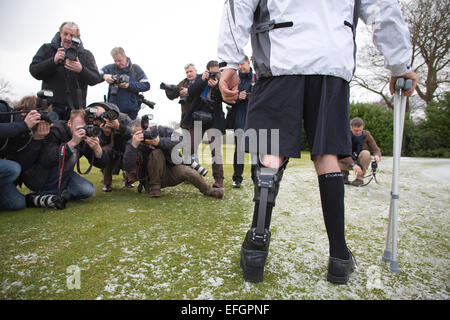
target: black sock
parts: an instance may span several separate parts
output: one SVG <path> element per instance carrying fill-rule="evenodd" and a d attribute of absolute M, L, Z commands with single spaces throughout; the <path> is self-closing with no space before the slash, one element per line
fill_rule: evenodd
<path fill-rule="evenodd" d="M 272 212 L 274 205 L 272 204 L 268 204 L 267 207 L 266 212 L 265 225 L 265 229 L 270 229 L 270 224 L 271 220 Z M 259 211 L 259 203 L 257 202 L 255 202 L 253 218 L 252 224 L 252 228 L 256 228 L 257 224 Z"/>
<path fill-rule="evenodd" d="M 344 260 L 348 260 L 350 257 L 346 244 L 344 230 L 345 232 L 344 211 L 344 192 L 345 190 L 343 182 L 343 177 L 341 172 L 338 172 L 321 175 L 318 177 L 320 193 L 321 198 L 323 215 L 329 241 L 330 251 L 330 256 Z"/>

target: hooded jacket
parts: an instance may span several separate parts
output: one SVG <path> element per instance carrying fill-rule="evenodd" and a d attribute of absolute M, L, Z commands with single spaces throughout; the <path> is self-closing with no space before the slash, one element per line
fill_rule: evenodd
<path fill-rule="evenodd" d="M 70 96 L 76 110 L 86 106 L 87 89 L 88 85 L 93 86 L 100 82 L 100 78 L 99 73 L 94 56 L 91 52 L 84 48 L 83 43 L 80 43 L 78 50 L 78 58 L 83 68 L 80 73 L 73 72 L 65 68 L 63 64 L 54 64 L 54 57 L 57 51 L 61 46 L 61 40 L 59 31 L 50 43 L 42 45 L 34 57 L 30 65 L 29 70 L 32 76 L 38 80 L 42 80 L 42 89 L 50 90 L 54 93 L 53 101 L 55 105 L 64 106 L 70 106 L 68 97 L 67 88 L 70 90 Z M 77 89 L 81 90 L 81 101 L 79 101 L 77 94 Z"/>
<path fill-rule="evenodd" d="M 103 81 L 103 74 L 109 74 L 119 76 L 126 73 L 130 78 L 128 88 L 118 88 L 118 92 L 117 95 L 112 95 L 110 90 L 108 90 L 108 102 L 116 104 L 119 108 L 120 112 L 127 113 L 134 111 L 139 110 L 140 106 L 139 101 L 139 93 L 149 91 L 150 89 L 150 84 L 146 75 L 140 66 L 136 64 L 132 64 L 131 60 L 128 57 L 128 63 L 126 67 L 120 69 L 114 64 L 107 65 L 100 70 L 100 81 Z"/>
<path fill-rule="evenodd" d="M 385 59 L 385 66 L 391 70 L 392 76 L 400 76 L 410 71 L 409 65 L 412 53 L 408 28 L 403 19 L 397 0 L 341 0 L 337 1 L 323 0 L 288 0 L 284 1 L 272 0 L 227 0 L 225 2 L 220 30 L 218 53 L 221 68 L 228 67 L 237 69 L 237 64 L 244 60 L 244 48 L 250 36 L 253 50 L 253 62 L 258 78 L 285 75 L 328 75 L 342 78 L 348 82 L 352 79 L 355 63 L 354 25 L 360 17 L 365 23 L 374 25 L 373 41 Z M 359 10 L 354 10 L 356 3 L 360 4 Z"/>

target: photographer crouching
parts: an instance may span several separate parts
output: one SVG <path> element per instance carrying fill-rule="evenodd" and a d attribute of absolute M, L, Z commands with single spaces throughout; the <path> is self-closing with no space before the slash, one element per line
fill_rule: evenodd
<path fill-rule="evenodd" d="M 50 132 L 50 124 L 42 119 L 40 112 L 36 110 L 36 97 L 24 97 L 19 103 L 17 109 L 23 109 L 18 111 L 9 106 L 5 101 L 0 101 L 0 211 L 12 211 L 24 209 L 26 206 L 26 200 L 24 195 L 16 189 L 16 184 L 21 182 L 23 172 L 27 172 L 37 162 L 44 138 Z"/>
<path fill-rule="evenodd" d="M 127 114 L 132 120 L 135 120 L 140 109 L 140 106 L 143 100 L 143 96 L 139 94 L 150 90 L 150 84 L 146 75 L 140 66 L 131 62 L 131 59 L 126 56 L 124 49 L 120 47 L 112 48 L 111 55 L 113 57 L 114 63 L 106 66 L 101 69 L 100 74 L 101 79 L 106 81 L 109 85 L 107 101 L 118 106 L 120 112 Z"/>
<path fill-rule="evenodd" d="M 102 133 L 100 136 L 100 144 L 102 147 L 103 151 L 108 153 L 108 164 L 102 169 L 103 175 L 103 192 L 112 192 L 112 175 L 118 175 L 120 170 L 122 167 L 123 155 L 125 151 L 125 147 L 132 134 L 132 120 L 124 113 L 119 112 L 119 108 L 115 104 L 109 103 L 100 103 L 93 103 L 86 108 L 86 115 L 88 122 L 100 127 L 102 129 Z M 133 185 L 126 180 L 126 176 L 124 172 L 125 187 L 133 187 Z"/>
<path fill-rule="evenodd" d="M 99 127 L 92 124 L 86 124 L 86 114 L 85 110 L 72 110 L 69 121 L 57 121 L 51 128 L 49 135 L 45 138 L 43 148 L 39 158 L 42 169 L 36 182 L 37 188 L 37 193 L 30 196 L 29 203 L 39 206 L 43 206 L 41 202 L 36 200 L 36 198 L 52 195 L 56 195 L 62 203 L 60 209 L 64 209 L 66 201 L 85 199 L 91 197 L 95 191 L 94 186 L 91 182 L 77 174 L 74 169 L 81 157 L 85 156 L 91 165 L 101 168 L 105 167 L 108 162 L 108 156 L 107 152 L 103 152 L 99 142 L 99 137 L 102 131 Z"/>
<path fill-rule="evenodd" d="M 339 165 L 344 178 L 344 184 L 350 184 L 348 179 L 349 174 L 349 170 L 354 170 L 356 174 L 356 178 L 350 183 L 354 186 L 362 186 L 364 183 L 364 176 L 371 162 L 371 153 L 374 157 L 375 164 L 372 165 L 374 171 L 381 160 L 381 151 L 372 135 L 366 130 L 364 130 L 364 123 L 362 119 L 358 117 L 355 118 L 350 121 L 351 130 L 352 150 L 352 156 L 343 158 L 339 160 Z"/>
<path fill-rule="evenodd" d="M 177 151 L 176 148 L 184 138 L 177 134 L 170 128 L 162 126 L 149 126 L 148 121 L 144 116 L 141 124 L 136 126 L 134 135 L 127 144 L 124 156 L 123 167 L 130 181 L 140 181 L 148 192 L 150 198 L 159 198 L 161 195 L 161 188 L 172 187 L 187 181 L 198 189 L 202 194 L 222 199 L 224 194 L 223 188 L 214 188 L 205 181 L 200 173 L 204 174 L 204 169 L 193 161 L 191 166 L 180 164 L 175 164 L 172 160 L 172 154 Z"/>

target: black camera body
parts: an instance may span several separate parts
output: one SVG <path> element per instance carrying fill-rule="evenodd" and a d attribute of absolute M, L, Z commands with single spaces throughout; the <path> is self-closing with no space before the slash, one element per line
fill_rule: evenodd
<path fill-rule="evenodd" d="M 155 139 L 159 136 L 158 129 L 156 125 L 150 127 L 149 125 L 149 121 L 150 119 L 149 115 L 144 115 L 141 120 L 141 124 L 142 132 L 144 136 L 144 140 L 151 140 Z"/>
<path fill-rule="evenodd" d="M 79 38 L 75 37 L 73 37 L 71 41 L 71 45 L 70 47 L 66 49 L 66 48 L 64 49 L 66 58 L 75 62 L 78 56 L 78 50 L 81 43 L 81 41 Z"/>
<path fill-rule="evenodd" d="M 378 166 L 377 162 L 376 162 L 374 159 L 371 163 L 372 172 L 375 173 L 377 172 Z"/>
<path fill-rule="evenodd" d="M 120 76 L 114 75 L 112 77 L 114 81 L 111 85 L 110 92 L 113 95 L 117 95 L 118 93 L 119 88 L 119 84 L 125 83 L 129 83 L 130 82 L 130 78 L 129 75 L 125 74 L 121 74 Z"/>
<path fill-rule="evenodd" d="M 213 80 L 217 79 L 217 72 L 209 71 L 209 75 L 208 80 L 213 79 Z"/>

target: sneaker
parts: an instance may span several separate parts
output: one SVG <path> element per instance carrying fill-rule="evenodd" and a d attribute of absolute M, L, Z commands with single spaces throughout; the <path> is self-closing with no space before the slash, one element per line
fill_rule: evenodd
<path fill-rule="evenodd" d="M 103 192 L 112 192 L 112 186 L 110 185 L 104 185 L 102 189 Z"/>
<path fill-rule="evenodd" d="M 133 188 L 135 187 L 133 183 L 126 181 L 124 183 L 124 188 Z"/>
<path fill-rule="evenodd" d="M 211 191 L 210 196 L 220 199 L 222 199 L 224 196 L 224 189 L 222 188 L 215 188 L 213 187 Z"/>
<path fill-rule="evenodd" d="M 362 179 L 357 178 L 353 181 L 352 181 L 351 185 L 355 186 L 359 186 L 363 184 L 364 183 Z"/>
<path fill-rule="evenodd" d="M 241 182 L 237 181 L 233 181 L 232 187 L 235 188 L 240 188 L 241 186 Z"/>
<path fill-rule="evenodd" d="M 152 198 L 157 198 L 161 197 L 161 193 L 159 188 L 152 188 L 149 193 L 149 197 Z"/>
<path fill-rule="evenodd" d="M 355 259 L 352 253 L 349 250 L 350 258 L 347 260 L 345 260 L 332 257 L 329 257 L 328 269 L 327 280 L 334 284 L 345 284 L 348 282 L 350 274 L 354 271 L 355 263 Z"/>

